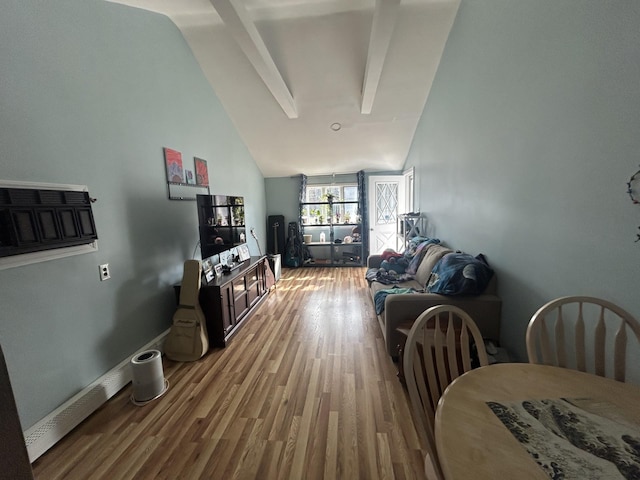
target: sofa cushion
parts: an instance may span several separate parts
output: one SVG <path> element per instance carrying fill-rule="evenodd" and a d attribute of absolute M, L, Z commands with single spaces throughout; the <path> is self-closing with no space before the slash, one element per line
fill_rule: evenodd
<path fill-rule="evenodd" d="M 404 254 L 405 256 L 410 262 L 406 270 L 406 274 L 415 275 L 420 264 L 430 244 L 440 244 L 440 239 L 431 239 L 423 237 L 420 237 L 421 241 L 417 244 L 413 244 L 415 238 L 410 241 L 407 249 Z"/>
<path fill-rule="evenodd" d="M 430 276 L 432 270 L 439 260 L 445 255 L 454 251 L 440 244 L 428 244 L 422 260 L 415 274 L 415 280 L 423 287 L 425 287 Z"/>
<path fill-rule="evenodd" d="M 427 287 L 428 293 L 436 293 L 446 295 L 472 295 L 481 294 L 486 288 L 493 274 L 493 270 L 489 266 L 483 254 L 474 257 L 468 254 L 460 253 L 448 253 L 442 257 L 433 269 Z"/>

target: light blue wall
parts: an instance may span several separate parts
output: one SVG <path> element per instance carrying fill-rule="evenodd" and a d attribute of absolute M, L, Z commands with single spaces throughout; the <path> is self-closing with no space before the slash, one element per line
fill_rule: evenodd
<path fill-rule="evenodd" d="M 245 196 L 247 226 L 254 226 L 264 244 L 265 195 L 263 178 L 175 25 L 162 16 L 98 0 L 63 0 L 52 2 L 29 0 L 4 0 L 0 6 L 0 179 L 88 185 L 90 194 L 99 200 L 93 206 L 99 238 L 99 252 L 0 271 L 0 339 L 6 356 L 23 427 L 27 428 L 169 327 L 175 307 L 172 284 L 181 280 L 183 260 L 191 258 L 198 239 L 195 201 L 168 201 L 162 146 L 182 151 L 185 164 L 193 169 L 193 155 L 208 160 L 212 192 Z M 109 262 L 112 280 L 99 282 L 98 264 Z M 251 252 L 258 253 L 254 242 L 250 241 Z"/>
<path fill-rule="evenodd" d="M 267 201 L 267 215 L 284 215 L 285 219 L 285 241 L 286 241 L 288 222 L 298 222 L 299 212 L 300 177 L 297 176 L 293 177 L 279 177 L 265 178 L 265 189 Z"/>
<path fill-rule="evenodd" d="M 504 301 L 502 340 L 522 361 L 526 358 L 524 339 L 528 320 L 538 307 L 557 296 L 576 294 L 592 295 L 607 298 L 640 317 L 638 270 L 640 243 L 634 243 L 640 222 L 640 207 L 631 203 L 625 191 L 627 181 L 640 163 L 640 5 L 637 1 L 529 0 L 463 0 L 452 30 L 406 164 L 416 166 L 421 209 L 429 216 L 433 233 L 451 245 L 474 254 L 484 251 L 498 275 L 499 290 Z M 639 356 L 636 351 L 632 377 L 640 382 Z"/>

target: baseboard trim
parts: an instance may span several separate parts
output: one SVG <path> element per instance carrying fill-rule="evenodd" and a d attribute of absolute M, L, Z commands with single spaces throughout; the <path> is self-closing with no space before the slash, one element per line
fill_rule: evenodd
<path fill-rule="evenodd" d="M 161 351 L 164 339 L 170 331 L 167 330 L 85 388 L 23 433 L 30 461 L 33 462 L 43 454 L 124 387 L 131 382 L 131 373 L 129 365 L 131 357 L 142 350 L 157 349 Z"/>

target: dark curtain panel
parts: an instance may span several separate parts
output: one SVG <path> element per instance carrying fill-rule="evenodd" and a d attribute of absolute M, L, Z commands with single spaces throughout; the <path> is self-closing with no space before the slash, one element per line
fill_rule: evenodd
<path fill-rule="evenodd" d="M 307 201 L 306 200 L 307 176 L 303 174 L 300 175 L 301 181 L 300 180 L 299 202 L 298 223 L 297 230 L 297 234 L 299 242 L 301 246 L 301 255 L 302 253 L 301 264 L 306 263 L 311 257 L 309 249 L 304 243 L 302 233 L 302 218 L 303 208 L 302 203 Z"/>
<path fill-rule="evenodd" d="M 359 213 L 361 220 L 361 235 L 362 241 L 363 261 L 365 261 L 369 254 L 369 233 L 366 191 L 365 178 L 365 174 L 363 170 L 357 172 L 357 179 L 359 198 Z"/>
<path fill-rule="evenodd" d="M 302 225 L 302 203 L 306 201 L 307 176 L 301 173 L 300 177 L 301 181 L 300 180 L 299 201 L 298 224 L 299 226 Z"/>

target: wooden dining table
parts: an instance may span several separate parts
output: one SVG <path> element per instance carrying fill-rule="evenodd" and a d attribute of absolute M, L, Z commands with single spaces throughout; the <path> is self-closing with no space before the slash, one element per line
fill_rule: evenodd
<path fill-rule="evenodd" d="M 558 367 L 521 363 L 508 363 L 486 366 L 469 371 L 452 382 L 442 396 L 437 407 L 435 421 L 436 450 L 446 480 L 487 479 L 537 479 L 562 478 L 639 478 L 630 475 L 640 472 L 640 387 L 578 371 Z M 635 447 L 635 458 L 631 453 Z"/>

